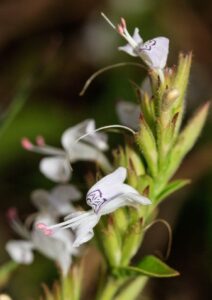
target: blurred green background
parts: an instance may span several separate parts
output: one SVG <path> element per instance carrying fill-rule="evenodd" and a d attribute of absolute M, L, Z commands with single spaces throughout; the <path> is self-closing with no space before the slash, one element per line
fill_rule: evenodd
<path fill-rule="evenodd" d="M 17 238 L 8 225 L 5 215 L 8 208 L 16 205 L 23 219 L 34 210 L 29 201 L 29 196 L 32 190 L 41 187 L 48 188 L 54 185 L 41 175 L 38 169 L 39 155 L 28 153 L 21 148 L 20 141 L 24 135 L 33 139 L 39 134 L 44 135 L 48 143 L 59 146 L 61 133 L 68 127 L 86 118 L 95 118 L 98 126 L 110 124 L 118 122 L 115 107 L 117 101 L 123 99 L 136 102 L 136 98 L 130 80 L 140 84 L 145 76 L 143 70 L 131 66 L 112 70 L 100 76 L 91 85 L 84 96 L 80 98 L 79 93 L 86 79 L 94 72 L 100 68 L 113 63 L 134 60 L 117 50 L 117 46 L 124 44 L 117 34 L 113 32 L 101 17 L 99 12 L 104 11 L 116 24 L 121 16 L 125 17 L 131 31 L 138 26 L 144 39 L 164 35 L 170 39 L 170 51 L 168 66 L 176 65 L 179 51 L 193 51 L 193 63 L 188 95 L 186 118 L 199 106 L 212 96 L 211 76 L 212 72 L 211 15 L 212 11 L 212 2 L 204 0 L 83 0 L 74 1 L 68 0 L 1 0 L 0 5 L 0 110 L 1 118 L 0 149 L 0 265 L 9 260 L 4 248 L 5 242 L 11 238 Z M 174 279 L 166 279 L 152 280 L 146 289 L 147 297 L 157 300 L 203 300 L 210 299 L 212 280 L 212 216 L 211 161 L 212 144 L 210 138 L 212 125 L 210 116 L 198 143 L 187 158 L 176 176 L 192 179 L 192 184 L 161 205 L 160 215 L 170 222 L 173 228 L 173 247 L 168 263 L 180 271 L 182 276 Z M 21 266 L 13 275 L 9 284 L 4 287 L 2 291 L 10 293 L 15 300 L 38 298 L 42 282 L 51 283 L 57 273 L 53 264 L 39 254 L 36 258 L 32 266 Z M 165 230 L 158 225 L 149 231 L 145 240 L 143 252 L 153 253 L 158 250 L 165 250 L 167 238 Z M 12 110 L 12 117 L 4 123 L 8 109 Z"/>

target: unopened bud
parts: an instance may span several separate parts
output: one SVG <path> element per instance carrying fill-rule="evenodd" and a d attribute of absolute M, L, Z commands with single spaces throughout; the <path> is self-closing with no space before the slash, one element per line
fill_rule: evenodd
<path fill-rule="evenodd" d="M 121 24 L 123 29 L 126 28 L 126 22 L 124 18 L 122 16 L 121 20 Z"/>
<path fill-rule="evenodd" d="M 118 24 L 117 27 L 118 33 L 121 35 L 125 34 L 124 33 L 124 29 L 122 25 L 120 24 Z"/>
<path fill-rule="evenodd" d="M 17 218 L 18 212 L 17 214 L 17 209 L 14 207 L 12 207 L 8 209 L 7 214 L 6 214 L 9 221 L 11 221 Z"/>
<path fill-rule="evenodd" d="M 28 138 L 24 138 L 21 140 L 21 144 L 23 148 L 27 150 L 31 150 L 33 147 L 33 145 L 32 144 Z"/>
<path fill-rule="evenodd" d="M 45 146 L 45 140 L 43 136 L 40 135 L 36 137 L 36 141 L 37 145 L 43 147 L 41 146 Z"/>
<path fill-rule="evenodd" d="M 162 108 L 163 111 L 167 111 L 172 105 L 179 96 L 180 94 L 178 89 L 174 88 L 169 90 L 165 93 L 163 101 Z"/>

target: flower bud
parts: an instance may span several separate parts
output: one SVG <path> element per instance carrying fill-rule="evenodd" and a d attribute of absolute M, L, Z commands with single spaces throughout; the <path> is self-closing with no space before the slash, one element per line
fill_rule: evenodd
<path fill-rule="evenodd" d="M 172 105 L 179 96 L 180 94 L 178 89 L 174 88 L 172 88 L 165 92 L 164 97 L 162 104 L 162 111 L 166 111 L 169 110 Z"/>

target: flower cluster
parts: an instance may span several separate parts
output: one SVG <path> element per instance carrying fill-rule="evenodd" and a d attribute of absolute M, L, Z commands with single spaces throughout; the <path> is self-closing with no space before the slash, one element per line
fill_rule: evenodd
<path fill-rule="evenodd" d="M 12 208 L 8 211 L 8 218 L 12 228 L 23 240 L 12 240 L 6 243 L 6 249 L 13 260 L 17 262 L 17 263 L 28 264 L 32 263 L 34 257 L 33 250 L 37 250 L 38 251 L 47 257 L 57 262 L 65 276 L 67 273 L 71 264 L 72 259 L 72 255 L 76 255 L 79 251 L 73 247 L 74 236 L 72 232 L 65 230 L 59 234 L 56 233 L 53 237 L 45 237 L 41 232 L 36 229 L 37 225 L 41 222 L 50 225 L 54 224 L 58 219 L 60 217 L 75 211 L 75 209 L 72 202 L 81 199 L 81 194 L 77 188 L 72 185 L 59 185 L 49 192 L 45 190 L 35 190 L 31 196 L 31 200 L 38 210 L 31 218 L 32 225 L 30 230 L 30 224 L 23 224 L 19 218 L 16 209 Z"/>
<path fill-rule="evenodd" d="M 47 145 L 42 135 L 38 137 L 33 145 L 28 138 L 22 138 L 22 145 L 25 149 L 44 155 L 39 164 L 40 171 L 49 179 L 60 184 L 50 191 L 40 189 L 32 192 L 31 199 L 38 212 L 29 217 L 25 224 L 21 222 L 15 209 L 11 209 L 8 214 L 9 222 L 16 233 L 21 236 L 22 240 L 12 240 L 7 243 L 6 249 L 13 260 L 19 263 L 30 264 L 34 257 L 33 251 L 36 250 L 53 260 L 59 265 L 65 279 L 75 256 L 80 256 L 83 252 L 83 247 L 79 247 L 89 241 L 95 236 L 97 244 L 105 259 L 108 269 L 102 268 L 104 278 L 98 291 L 99 299 L 114 299 L 119 290 L 118 299 L 126 299 L 126 295 L 134 293 L 131 299 L 138 299 L 137 278 L 140 286 L 144 286 L 148 276 L 163 277 L 170 277 L 180 275 L 177 271 L 171 268 L 155 256 L 151 255 L 145 256 L 137 266 L 130 266 L 131 260 L 138 251 L 147 228 L 156 223 L 155 219 L 158 204 L 169 195 L 187 184 L 189 180 L 178 180 L 169 182 L 185 156 L 194 144 L 200 134 L 206 118 L 209 106 L 205 104 L 196 114 L 186 126 L 181 131 L 182 119 L 184 114 L 186 87 L 188 83 L 191 61 L 191 55 L 180 55 L 178 67 L 171 69 L 165 68 L 169 49 L 169 40 L 164 37 L 158 37 L 144 42 L 139 33 L 139 28 L 135 28 L 133 36 L 129 34 L 125 20 L 121 17 L 121 22 L 116 26 L 102 13 L 108 23 L 127 41 L 127 45 L 118 48 L 132 56 L 140 57 L 150 70 L 148 87 L 145 80 L 146 88 L 137 86 L 138 105 L 128 102 L 122 101 L 117 104 L 117 113 L 121 123 L 97 128 L 93 119 L 88 119 L 68 129 L 62 134 L 61 141 L 62 148 L 58 148 Z M 68 183 L 74 173 L 75 168 L 74 163 L 78 161 L 87 161 L 97 163 L 100 179 L 89 184 L 88 192 L 84 196 L 75 186 Z M 107 137 L 103 130 L 114 130 L 117 131 L 124 130 L 132 134 L 132 138 L 126 139 L 124 145 L 113 151 L 113 163 L 108 159 L 105 152 L 110 149 Z M 80 272 L 78 267 L 78 272 L 72 267 L 71 283 L 73 291 L 66 299 L 80 299 L 80 285 L 76 278 Z M 80 207 L 75 205 L 75 200 L 86 199 L 81 203 L 84 210 Z M 48 298 L 54 299 L 47 290 Z M 61 289 L 67 286 L 63 281 Z M 170 232 L 167 222 L 163 222 L 168 228 Z"/>

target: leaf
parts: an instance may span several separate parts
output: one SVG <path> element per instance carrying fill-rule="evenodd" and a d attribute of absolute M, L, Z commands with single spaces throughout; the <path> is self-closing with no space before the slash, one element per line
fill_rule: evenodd
<path fill-rule="evenodd" d="M 159 203 L 170 195 L 176 191 L 180 189 L 191 182 L 190 181 L 189 179 L 180 179 L 169 183 L 164 189 L 156 198 L 156 199 L 155 203 Z"/>
<path fill-rule="evenodd" d="M 167 174 L 169 178 L 173 175 L 179 166 L 181 162 L 185 156 L 191 149 L 197 140 L 201 132 L 206 120 L 209 108 L 210 103 L 208 102 L 201 107 L 191 119 L 179 135 L 177 140 L 171 152 L 169 168 L 168 169 Z"/>
<path fill-rule="evenodd" d="M 0 267 L 0 288 L 4 287 L 6 285 L 10 278 L 13 272 L 18 266 L 18 264 L 17 263 L 13 261 L 10 261 L 6 263 L 1 266 Z"/>
<path fill-rule="evenodd" d="M 118 273 L 116 270 L 116 274 L 123 275 L 133 276 L 134 275 L 144 275 L 150 277 L 156 277 L 161 278 L 174 277 L 179 275 L 179 272 L 175 270 L 167 265 L 162 261 L 156 257 L 152 255 L 148 255 L 150 256 L 145 256 L 140 263 L 136 266 L 134 266 L 122 267 L 118 269 Z"/>
<path fill-rule="evenodd" d="M 184 113 L 185 104 L 184 103 L 185 98 L 188 84 L 191 66 L 192 58 L 192 53 L 185 55 L 181 53 L 179 57 L 178 65 L 175 79 L 173 84 L 174 85 L 172 86 L 178 90 L 180 94 L 176 101 L 174 102 L 172 115 L 174 116 L 177 112 L 178 113 L 178 117 L 176 122 L 174 135 L 173 136 L 173 140 L 176 137 L 180 129 L 181 124 Z"/>

